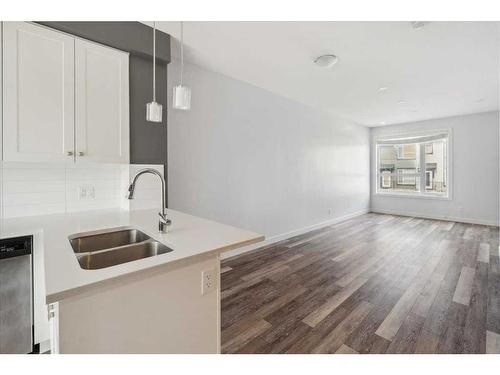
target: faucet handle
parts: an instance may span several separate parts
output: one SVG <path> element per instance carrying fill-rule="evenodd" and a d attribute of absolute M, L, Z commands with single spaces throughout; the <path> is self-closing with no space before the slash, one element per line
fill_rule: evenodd
<path fill-rule="evenodd" d="M 164 214 L 160 212 L 158 214 L 165 224 L 168 225 L 168 226 L 172 224 L 172 221 L 171 220 L 167 218 L 166 214 Z"/>
<path fill-rule="evenodd" d="M 172 221 L 166 217 L 166 215 L 160 212 L 158 213 L 160 217 L 159 224 L 159 232 L 162 233 L 167 233 L 167 227 L 171 225 L 172 223 Z"/>

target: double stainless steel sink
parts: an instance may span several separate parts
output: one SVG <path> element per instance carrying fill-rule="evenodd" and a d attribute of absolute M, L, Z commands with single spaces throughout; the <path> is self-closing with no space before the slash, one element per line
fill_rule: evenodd
<path fill-rule="evenodd" d="M 68 237 L 80 265 L 82 269 L 91 270 L 105 268 L 120 264 L 154 256 L 167 253 L 173 251 L 172 249 L 155 240 L 138 229 L 130 228 L 115 228 L 105 230 L 74 234 Z"/>

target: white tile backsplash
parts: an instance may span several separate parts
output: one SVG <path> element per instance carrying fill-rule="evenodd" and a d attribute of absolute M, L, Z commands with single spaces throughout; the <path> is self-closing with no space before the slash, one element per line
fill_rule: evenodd
<path fill-rule="evenodd" d="M 61 164 L 37 163 L 10 163 L 1 163 L 2 174 L 1 187 L 2 195 L 2 217 L 7 217 L 30 216 L 35 215 L 56 213 L 65 211 L 66 192 L 65 188 L 66 184 L 65 179 L 66 179 L 65 166 Z"/>
<path fill-rule="evenodd" d="M 137 185 L 135 200 L 129 201 L 126 197 L 129 181 L 138 170 L 148 167 L 155 168 L 163 174 L 163 165 L 119 165 L 103 164 L 67 165 L 55 163 L 3 163 L 0 167 L 0 204 L 0 215 L 6 218 L 14 217 L 112 208 L 138 209 L 160 207 L 160 184 L 156 181 L 154 176 L 143 176 Z M 92 192 L 86 198 L 81 196 L 80 192 L 81 186 Z"/>
<path fill-rule="evenodd" d="M 65 193 L 65 181 L 63 180 L 58 181 L 42 180 L 38 180 L 36 184 L 31 183 L 24 181 L 6 180 L 3 184 L 3 189 L 6 194 L 13 193 L 21 193 L 44 192 L 58 192 Z"/>
<path fill-rule="evenodd" d="M 4 172 L 3 177 L 5 181 L 23 181 L 27 182 L 50 181 L 65 181 L 66 175 L 65 169 L 60 167 L 48 168 L 38 168 L 40 169 L 30 168 L 4 167 Z"/>
<path fill-rule="evenodd" d="M 13 206 L 22 205 L 24 206 L 44 204 L 51 204 L 64 203 L 65 199 L 65 192 L 40 192 L 18 193 L 9 193 L 6 191 L 4 191 L 4 202 L 5 206 Z"/>
<path fill-rule="evenodd" d="M 66 169 L 67 175 L 67 179 L 70 181 L 79 181 L 83 180 L 85 181 L 92 180 L 105 181 L 116 180 L 120 180 L 121 174 L 123 169 L 123 165 L 95 165 L 91 167 L 86 166 L 78 167 L 71 167 Z"/>
<path fill-rule="evenodd" d="M 29 205 L 3 205 L 3 217 L 6 218 L 26 216 L 43 215 L 59 213 L 65 212 L 65 205 L 64 201 L 59 203 L 51 204 L 44 204 L 44 203 Z"/>

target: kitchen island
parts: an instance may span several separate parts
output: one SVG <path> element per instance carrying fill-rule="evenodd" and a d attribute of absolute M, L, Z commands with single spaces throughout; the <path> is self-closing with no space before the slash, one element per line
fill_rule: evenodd
<path fill-rule="evenodd" d="M 35 276 L 35 310 L 40 303 L 48 305 L 50 311 L 51 351 L 59 353 L 220 353 L 220 253 L 263 240 L 262 235 L 168 209 L 166 214 L 173 221 L 168 233 L 158 234 L 158 213 L 153 209 L 133 211 L 116 209 L 7 219 L 0 221 L 0 238 L 22 235 L 34 235 L 34 266 L 43 265 L 43 270 L 38 269 Z M 113 229 L 114 228 L 135 228 L 174 251 L 100 269 L 82 269 L 69 240 L 70 236 L 79 233 Z M 205 275 L 210 275 L 210 288 L 202 288 Z M 35 312 L 35 328 L 40 314 Z"/>

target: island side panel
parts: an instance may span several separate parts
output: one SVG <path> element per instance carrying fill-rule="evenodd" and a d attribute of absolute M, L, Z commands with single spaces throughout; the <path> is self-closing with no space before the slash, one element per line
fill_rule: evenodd
<path fill-rule="evenodd" d="M 220 283 L 217 283 L 216 289 L 205 295 L 201 293 L 202 271 L 209 270 L 216 272 L 216 281 L 220 276 L 218 254 L 209 256 L 201 256 L 180 265 L 171 265 L 152 271 L 123 277 L 103 286 L 98 285 L 82 294 L 59 301 L 59 353 L 220 353 L 220 305 L 218 300 Z"/>
<path fill-rule="evenodd" d="M 221 294 L 221 255 L 219 252 L 217 255 L 217 275 L 216 279 L 217 281 L 217 286 L 216 291 L 217 297 L 217 353 L 220 354 L 221 352 L 222 341 L 221 318 L 222 312 L 221 299 L 222 301 Z"/>

